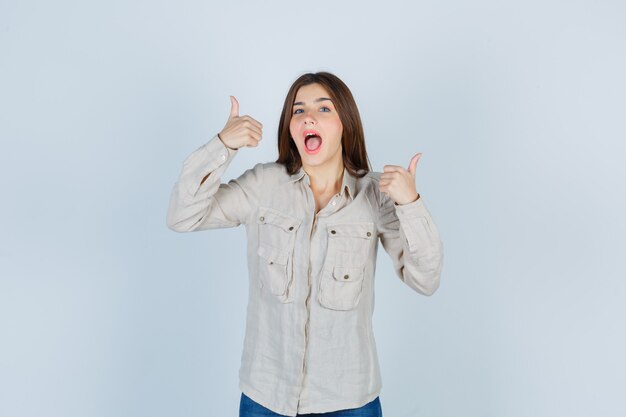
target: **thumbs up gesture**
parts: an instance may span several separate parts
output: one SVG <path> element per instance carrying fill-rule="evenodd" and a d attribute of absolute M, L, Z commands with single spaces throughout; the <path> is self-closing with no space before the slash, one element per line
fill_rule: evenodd
<path fill-rule="evenodd" d="M 407 204 L 415 201 L 420 197 L 416 190 L 415 181 L 415 177 L 416 165 L 423 154 L 417 153 L 411 160 L 409 164 L 408 170 L 400 166 L 394 165 L 385 165 L 382 173 L 380 177 L 379 186 L 380 191 L 389 195 L 397 205 Z"/>
<path fill-rule="evenodd" d="M 239 104 L 234 96 L 230 96 L 231 100 L 231 108 L 229 117 L 225 126 L 218 135 L 226 147 L 233 149 L 238 149 L 244 146 L 253 147 L 258 146 L 258 142 L 262 139 L 262 124 L 248 115 L 239 116 Z"/>

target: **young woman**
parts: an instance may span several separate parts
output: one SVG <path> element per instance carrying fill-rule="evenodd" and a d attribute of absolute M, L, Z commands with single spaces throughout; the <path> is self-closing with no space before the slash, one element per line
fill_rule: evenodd
<path fill-rule="evenodd" d="M 392 261 L 396 275 L 407 285 L 420 294 L 431 295 L 439 286 L 443 255 L 442 242 L 435 224 L 415 186 L 415 174 L 419 153 L 412 158 L 407 168 L 385 164 L 383 173 L 372 172 L 369 166 L 359 112 L 350 90 L 339 78 L 327 72 L 302 74 L 292 85 L 285 100 L 278 131 L 278 158 L 276 162 L 258 163 L 227 183 L 221 183 L 221 176 L 241 147 L 257 147 L 262 137 L 262 124 L 247 115 L 239 116 L 239 103 L 232 96 L 229 120 L 221 131 L 187 158 L 172 192 L 167 218 L 168 227 L 180 233 L 245 225 L 248 239 L 247 252 L 249 287 L 246 330 L 239 378 L 241 391 L 240 416 L 301 416 L 313 413 L 329 416 L 383 416 L 379 396 L 382 385 L 372 325 L 375 267 L 379 239 Z"/>

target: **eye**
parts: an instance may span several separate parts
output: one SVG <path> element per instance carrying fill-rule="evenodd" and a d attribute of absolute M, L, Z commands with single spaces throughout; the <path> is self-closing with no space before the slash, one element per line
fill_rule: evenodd
<path fill-rule="evenodd" d="M 294 114 L 299 114 L 296 112 L 299 112 L 297 111 L 302 109 L 296 109 L 294 112 Z"/>
<path fill-rule="evenodd" d="M 331 111 L 329 107 L 323 106 L 325 107 L 320 108 L 323 109 L 328 109 L 326 110 Z"/>

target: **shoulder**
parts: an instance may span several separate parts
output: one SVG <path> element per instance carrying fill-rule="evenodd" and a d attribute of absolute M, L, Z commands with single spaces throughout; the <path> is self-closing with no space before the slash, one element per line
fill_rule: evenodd
<path fill-rule="evenodd" d="M 369 171 L 362 177 L 357 180 L 359 184 L 358 188 L 366 193 L 376 207 L 380 209 L 381 207 L 386 206 L 393 202 L 386 193 L 381 192 L 379 187 L 380 179 L 382 173 L 375 171 Z"/>
<path fill-rule="evenodd" d="M 363 190 L 367 190 L 370 192 L 374 191 L 378 191 L 381 173 L 374 171 L 369 171 L 361 177 L 357 177 L 357 181 L 359 188 Z M 359 173 L 363 173 L 363 170 L 360 170 Z"/>
<path fill-rule="evenodd" d="M 379 172 L 373 171 L 369 171 L 363 178 L 370 182 L 373 182 L 378 183 L 380 179 L 381 173 Z"/>
<path fill-rule="evenodd" d="M 272 188 L 288 182 L 292 177 L 288 173 L 284 165 L 273 162 L 259 162 L 247 170 L 253 173 L 261 179 L 264 187 L 268 187 Z"/>
<path fill-rule="evenodd" d="M 266 176 L 279 178 L 284 177 L 288 178 L 289 176 L 287 173 L 286 168 L 281 164 L 273 162 L 258 162 L 251 167 L 247 170 L 254 171 L 262 171 L 264 174 Z"/>
<path fill-rule="evenodd" d="M 285 182 L 289 180 L 290 176 L 287 171 L 285 165 L 274 162 L 263 162 L 256 165 L 261 165 L 265 175 L 267 179 L 279 183 Z"/>
<path fill-rule="evenodd" d="M 274 175 L 279 175 L 283 174 L 287 176 L 288 175 L 285 166 L 281 164 L 274 162 L 263 162 L 256 164 L 258 165 L 262 165 L 262 166 L 264 170 L 265 171 Z"/>

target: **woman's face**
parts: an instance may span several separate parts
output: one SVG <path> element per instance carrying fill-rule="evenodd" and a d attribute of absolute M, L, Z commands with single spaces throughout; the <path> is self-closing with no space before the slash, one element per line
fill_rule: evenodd
<path fill-rule="evenodd" d="M 291 136 L 297 147 L 304 166 L 319 166 L 331 161 L 336 162 L 342 158 L 342 150 L 341 141 L 343 129 L 342 123 L 326 89 L 319 84 L 315 83 L 300 87 L 297 93 L 292 110 L 292 117 L 289 125 Z M 308 133 L 316 135 L 307 140 Z"/>

